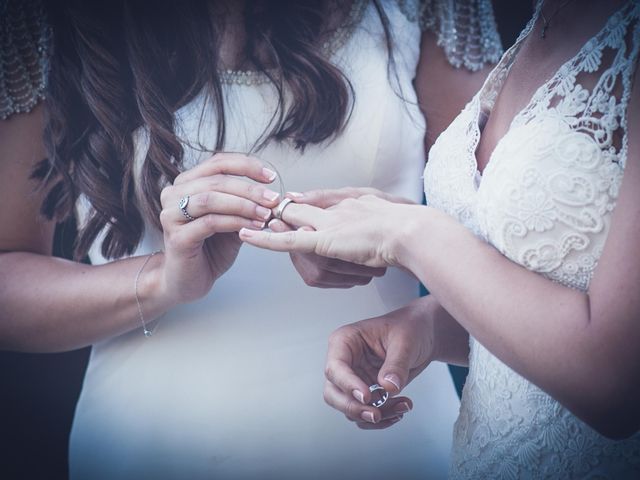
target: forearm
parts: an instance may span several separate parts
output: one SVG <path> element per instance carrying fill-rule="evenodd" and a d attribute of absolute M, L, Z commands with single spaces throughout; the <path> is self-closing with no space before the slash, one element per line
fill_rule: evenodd
<path fill-rule="evenodd" d="M 398 261 L 407 266 L 430 290 L 449 313 L 476 339 L 511 368 L 542 388 L 583 418 L 593 418 L 593 412 L 617 407 L 611 401 L 626 401 L 615 380 L 629 359 L 624 356 L 627 349 L 604 348 L 613 343 L 601 337 L 592 320 L 588 295 L 553 282 L 512 262 L 447 215 L 425 207 L 405 233 L 399 236 Z"/>
<path fill-rule="evenodd" d="M 134 280 L 145 259 L 140 257 L 116 261 L 100 266 L 92 266 L 32 253 L 12 252 L 0 254 L 0 278 L 4 278 L 0 286 L 0 348 L 14 350 L 38 352 L 50 352 L 67 350 L 82 347 L 103 339 L 120 334 L 141 326 L 134 288 Z M 159 286 L 159 270 L 163 255 L 155 255 L 146 265 L 138 283 L 138 295 L 146 322 L 150 322 L 168 310 L 173 302 L 161 294 Z"/>
<path fill-rule="evenodd" d="M 416 305 L 419 310 L 419 314 L 428 322 L 432 333 L 433 345 L 433 359 L 442 362 L 462 366 L 468 366 L 469 348 L 469 334 L 442 306 L 434 295 L 429 295 L 416 301 Z"/>

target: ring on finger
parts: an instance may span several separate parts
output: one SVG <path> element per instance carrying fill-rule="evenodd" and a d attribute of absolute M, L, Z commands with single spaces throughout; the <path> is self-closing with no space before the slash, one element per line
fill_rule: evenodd
<path fill-rule="evenodd" d="M 189 201 L 190 197 L 191 196 L 187 195 L 183 197 L 182 197 L 179 202 L 179 208 L 184 217 L 189 221 L 192 221 L 196 218 L 192 216 L 188 213 L 187 208 Z"/>
<path fill-rule="evenodd" d="M 294 201 L 290 198 L 284 198 L 278 205 L 274 210 L 274 215 L 276 219 L 281 220 L 282 220 L 282 215 L 284 211 L 284 210 L 289 204 L 293 202 Z"/>

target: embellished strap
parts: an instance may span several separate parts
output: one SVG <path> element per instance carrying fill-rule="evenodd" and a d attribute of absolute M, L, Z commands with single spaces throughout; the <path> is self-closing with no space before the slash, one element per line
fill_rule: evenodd
<path fill-rule="evenodd" d="M 51 40 L 51 33 L 42 3 L 38 0 L 0 0 L 0 119 L 8 119 L 12 114 L 30 112 L 45 95 L 47 69 Z"/>
<path fill-rule="evenodd" d="M 494 64 L 502 57 L 503 49 L 497 29 L 492 6 L 490 0 L 397 0 L 400 8 L 409 20 L 418 21 L 423 31 L 431 31 L 436 34 L 438 45 L 443 48 L 447 59 L 451 65 L 457 68 L 463 67 L 471 71 L 478 71 L 488 64 Z"/>

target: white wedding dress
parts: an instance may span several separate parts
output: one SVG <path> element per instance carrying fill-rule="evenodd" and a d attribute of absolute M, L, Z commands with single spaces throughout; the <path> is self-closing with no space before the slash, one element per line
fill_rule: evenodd
<path fill-rule="evenodd" d="M 609 19 L 605 27 L 537 91 L 527 106 L 514 119 L 508 132 L 498 143 L 482 176 L 477 169 L 475 153 L 480 138 L 479 115 L 490 112 L 519 50 L 537 18 L 538 12 L 515 45 L 508 51 L 479 92 L 433 146 L 424 175 L 427 203 L 449 213 L 511 260 L 554 281 L 586 292 L 607 236 L 627 158 L 627 109 L 640 46 L 640 2 L 629 1 Z M 472 337 L 470 357 L 470 373 L 464 389 L 460 415 L 455 427 L 451 477 L 457 479 L 640 479 L 640 433 L 624 441 L 611 441 L 598 434 L 540 389 L 510 369 Z"/>

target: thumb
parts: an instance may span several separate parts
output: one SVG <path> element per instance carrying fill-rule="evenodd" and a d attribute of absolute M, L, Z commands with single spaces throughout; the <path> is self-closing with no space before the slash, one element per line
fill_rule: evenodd
<path fill-rule="evenodd" d="M 411 358 L 410 349 L 399 340 L 395 342 L 392 342 L 388 345 L 385 360 L 378 373 L 378 384 L 382 386 L 388 392 L 393 395 L 397 394 L 407 385 L 409 377 L 411 365 Z"/>

